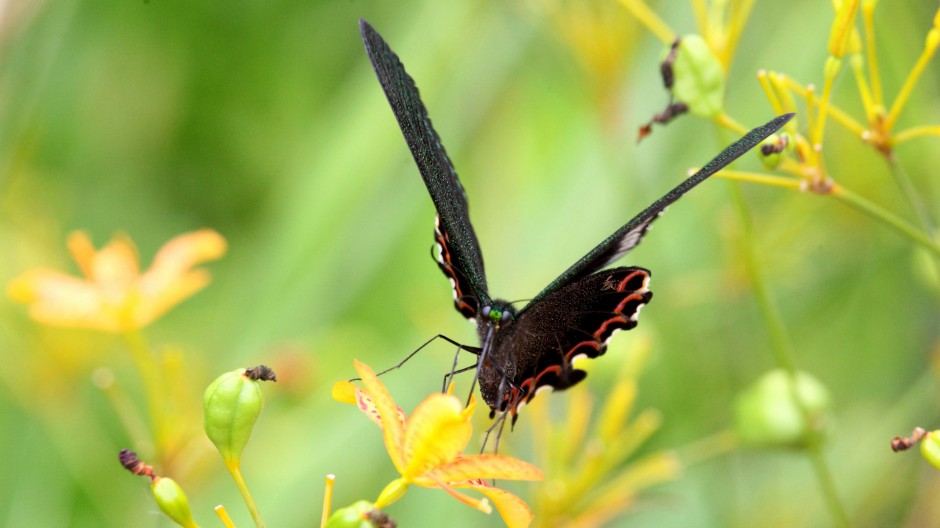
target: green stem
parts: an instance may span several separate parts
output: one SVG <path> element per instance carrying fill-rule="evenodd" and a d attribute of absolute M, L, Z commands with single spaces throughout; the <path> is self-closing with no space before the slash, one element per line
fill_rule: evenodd
<path fill-rule="evenodd" d="M 783 318 L 761 271 L 754 250 L 755 246 L 751 218 L 739 184 L 732 183 L 731 188 L 732 196 L 742 227 L 742 251 L 749 276 L 752 282 L 761 312 L 769 331 L 777 364 L 788 372 L 790 378 L 791 396 L 802 414 L 804 422 L 808 428 L 811 421 L 811 414 L 804 401 L 797 393 L 797 370 L 792 348 Z M 825 503 L 838 526 L 847 527 L 851 526 L 847 512 L 838 494 L 831 471 L 822 453 L 821 444 L 817 441 L 810 441 L 806 449 L 824 498 Z"/>
<path fill-rule="evenodd" d="M 683 467 L 688 467 L 695 464 L 707 461 L 721 455 L 729 453 L 739 446 L 738 438 L 734 432 L 730 430 L 724 430 L 673 450 L 681 462 Z"/>
<path fill-rule="evenodd" d="M 841 186 L 835 186 L 831 195 L 835 198 L 880 222 L 884 225 L 891 228 L 926 248 L 936 256 L 940 256 L 940 245 L 909 224 L 888 211 Z"/>
<path fill-rule="evenodd" d="M 162 387 L 158 365 L 142 335 L 136 330 L 129 330 L 124 335 L 136 367 L 142 380 L 146 396 L 153 438 L 155 453 L 160 457 L 164 456 L 163 449 L 165 442 L 166 423 L 164 409 L 165 400 Z"/>
<path fill-rule="evenodd" d="M 248 508 L 255 525 L 259 528 L 264 528 L 265 524 L 262 518 L 259 510 L 253 499 L 240 471 L 240 465 L 236 462 L 232 463 L 226 462 L 226 466 L 229 470 L 233 478 L 240 493 Z"/>
<path fill-rule="evenodd" d="M 933 240 L 936 239 L 934 226 L 927 209 L 924 203 L 906 172 L 894 158 L 893 156 L 888 156 L 889 166 L 897 184 L 900 188 L 917 216 L 924 231 L 929 238 Z"/>

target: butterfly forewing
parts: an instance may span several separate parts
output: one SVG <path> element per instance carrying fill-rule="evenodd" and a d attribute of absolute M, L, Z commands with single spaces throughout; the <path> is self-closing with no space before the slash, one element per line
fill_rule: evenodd
<path fill-rule="evenodd" d="M 360 28 L 369 58 L 415 160 L 438 213 L 435 231 L 435 243 L 440 246 L 436 256 L 441 269 L 454 285 L 455 306 L 465 317 L 474 317 L 479 304 L 489 302 L 482 255 L 477 239 L 469 218 L 466 195 L 451 162 L 429 118 L 414 81 L 407 73 L 398 57 L 376 31 L 366 21 L 360 21 Z"/>
<path fill-rule="evenodd" d="M 607 342 L 616 331 L 633 329 L 636 325 L 639 311 L 653 297 L 648 288 L 650 271 L 637 267 L 620 267 L 602 271 L 569 283 L 547 294 L 542 301 L 533 305 L 503 330 L 495 334 L 490 361 L 499 368 L 481 368 L 480 383 L 484 398 L 491 407 L 511 408 L 532 398 L 540 387 L 549 386 L 556 390 L 568 388 L 582 380 L 586 374 L 572 366 L 573 361 L 581 357 L 594 358 L 605 353 Z M 504 376 L 511 384 L 500 383 Z"/>
<path fill-rule="evenodd" d="M 639 243 L 653 222 L 664 212 L 667 207 L 697 185 L 732 162 L 775 132 L 794 116 L 792 114 L 785 114 L 777 117 L 764 125 L 754 129 L 724 150 L 697 172 L 632 219 L 579 260 L 535 296 L 529 306 L 545 297 L 552 290 L 597 271 L 621 258 Z"/>

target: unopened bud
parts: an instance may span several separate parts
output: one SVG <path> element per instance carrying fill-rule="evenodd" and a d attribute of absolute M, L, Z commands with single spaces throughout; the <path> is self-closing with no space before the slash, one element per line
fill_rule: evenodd
<path fill-rule="evenodd" d="M 265 366 L 266 371 L 259 371 L 260 366 L 249 369 L 240 369 L 223 374 L 210 384 L 204 394 L 205 428 L 206 434 L 214 444 L 227 464 L 238 466 L 241 454 L 251 434 L 254 425 L 263 407 L 263 396 L 258 379 L 274 379 L 273 373 Z"/>
<path fill-rule="evenodd" d="M 156 502 L 160 508 L 168 517 L 181 526 L 188 527 L 192 527 L 196 525 L 191 513 L 188 500 L 180 486 L 172 479 L 164 477 L 156 477 L 151 484 L 151 489 Z"/>

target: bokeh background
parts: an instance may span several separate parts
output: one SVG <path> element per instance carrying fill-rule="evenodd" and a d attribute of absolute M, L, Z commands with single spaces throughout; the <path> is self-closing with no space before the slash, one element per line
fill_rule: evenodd
<path fill-rule="evenodd" d="M 70 231 L 85 229 L 100 247 L 118 232 L 135 240 L 145 264 L 165 241 L 182 232 L 209 226 L 226 236 L 231 250 L 210 268 L 213 284 L 143 331 L 151 347 L 180 362 L 180 428 L 192 430 L 190 444 L 178 446 L 175 469 L 202 526 L 218 525 L 210 508 L 224 502 L 241 527 L 251 523 L 226 472 L 199 432 L 202 389 L 219 373 L 258 362 L 273 365 L 281 381 L 265 387 L 268 402 L 245 456 L 244 473 L 270 526 L 317 526 L 325 474 L 337 474 L 336 506 L 374 497 L 395 475 L 373 423 L 329 397 L 333 382 L 351 377 L 353 357 L 379 368 L 390 366 L 437 332 L 474 344 L 475 332 L 452 308 L 449 287 L 429 255 L 434 211 L 363 50 L 356 21 L 365 17 L 389 40 L 414 77 L 466 187 L 494 295 L 515 300 L 530 297 L 582 254 L 735 138 L 698 117 L 684 116 L 637 145 L 636 130 L 667 102 L 657 68 L 666 48 L 616 2 L 512 1 L 294 1 L 201 3 L 176 0 L 101 2 L 23 0 L 0 3 L 0 282 L 39 266 L 78 272 L 64 245 Z M 850 518 L 860 526 L 923 526 L 940 522 L 938 473 L 916 454 L 896 455 L 888 449 L 891 437 L 937 422 L 938 279 L 934 260 L 909 240 L 832 199 L 765 186 L 743 185 L 761 271 L 770 285 L 798 364 L 828 387 L 833 402 L 824 454 Z M 650 343 L 651 356 L 639 384 L 638 408 L 658 408 L 664 422 L 640 453 L 684 448 L 733 427 L 734 397 L 775 365 L 769 333 L 745 266 L 746 245 L 728 181 L 713 179 L 672 207 L 625 262 L 653 269 L 655 296 L 636 331 L 616 337 L 607 356 L 592 363 L 588 389 L 602 399 L 636 340 Z M 22 305 L 0 301 L 0 526 L 165 526 L 143 482 L 117 464 L 117 450 L 136 447 L 96 382 L 96 376 L 113 375 L 133 406 L 144 409 L 138 378 L 121 336 L 39 325 Z M 833 522 L 806 454 L 796 449 L 738 449 L 706 456 L 685 468 L 679 480 L 646 490 L 618 526 L 830 526 Z M 828 2 L 756 2 L 728 80 L 727 111 L 750 128 L 774 116 L 754 75 L 760 68 L 781 71 L 804 83 L 821 83 L 833 11 Z M 881 156 L 833 121 L 826 135 L 829 172 L 841 183 L 913 223 L 917 222 Z M 895 94 L 920 52 L 938 5 L 933 0 L 879 4 L 876 26 L 886 94 Z M 484 517 L 436 491 L 416 489 L 388 510 L 403 526 L 500 526 L 499 516 Z M 384 380 L 406 411 L 438 387 L 453 358 L 451 346 L 434 345 Z M 934 217 L 940 217 L 939 138 L 908 141 L 894 152 Z M 901 119 L 901 125 L 940 123 L 940 64 L 933 60 Z M 684 2 L 649 2 L 679 34 L 695 32 L 692 7 Z M 505 452 L 530 460 L 532 430 L 524 411 L 515 431 L 503 439 Z M 832 101 L 860 117 L 861 104 L 849 73 L 842 73 Z M 739 166 L 760 171 L 756 156 L 748 155 Z M 565 393 L 540 397 L 561 405 Z M 512 487 L 526 499 L 529 486 Z"/>

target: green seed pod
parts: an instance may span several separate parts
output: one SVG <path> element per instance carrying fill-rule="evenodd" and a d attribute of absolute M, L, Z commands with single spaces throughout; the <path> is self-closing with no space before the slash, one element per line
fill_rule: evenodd
<path fill-rule="evenodd" d="M 372 520 L 374 516 L 372 512 L 379 512 L 375 508 L 374 504 L 368 501 L 362 500 L 342 509 L 336 510 L 326 523 L 325 528 L 374 528 L 377 526 Z"/>
<path fill-rule="evenodd" d="M 725 93 L 725 73 L 720 63 L 701 36 L 693 34 L 682 37 L 672 68 L 674 80 L 672 92 L 675 99 L 686 104 L 691 112 L 697 116 L 713 119 L 722 113 Z"/>
<path fill-rule="evenodd" d="M 197 526 L 192 516 L 187 498 L 182 489 L 176 482 L 169 478 L 161 477 L 156 477 L 151 484 L 151 490 L 156 502 L 162 511 L 172 520 L 181 526 L 188 527 Z"/>
<path fill-rule="evenodd" d="M 246 369 L 240 369 L 221 375 L 209 385 L 204 394 L 205 430 L 207 435 L 217 448 L 227 465 L 238 467 L 242 452 L 250 436 L 253 426 L 263 408 L 263 396 L 259 381 L 246 374 Z"/>
<path fill-rule="evenodd" d="M 807 373 L 799 372 L 796 377 L 796 386 L 794 390 L 790 375 L 782 369 L 776 369 L 764 375 L 738 396 L 735 411 L 735 429 L 742 442 L 746 444 L 765 447 L 801 447 L 814 440 L 821 431 L 830 403 L 830 397 L 824 385 Z M 809 420 L 795 400 L 794 395 L 800 398 Z"/>
<path fill-rule="evenodd" d="M 940 470 L 940 431 L 934 431 L 927 433 L 920 443 L 921 452 L 922 456 L 936 468 Z"/>
<path fill-rule="evenodd" d="M 783 157 L 783 153 L 792 151 L 789 134 L 785 133 L 771 135 L 761 143 L 759 148 L 756 150 L 760 158 L 762 163 L 767 170 L 772 170 L 776 169 Z"/>

